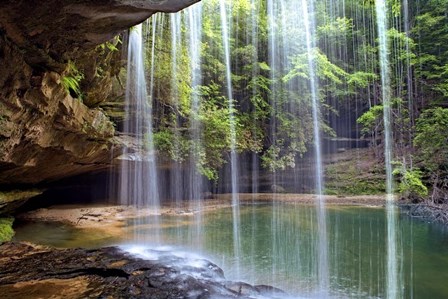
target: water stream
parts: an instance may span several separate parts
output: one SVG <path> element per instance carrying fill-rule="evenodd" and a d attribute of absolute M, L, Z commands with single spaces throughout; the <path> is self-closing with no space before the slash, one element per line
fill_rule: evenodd
<path fill-rule="evenodd" d="M 326 297 L 329 284 L 329 276 L 327 229 L 325 205 L 325 200 L 323 194 L 323 173 L 320 130 L 320 102 L 318 96 L 317 78 L 315 71 L 316 66 L 315 63 L 315 42 L 313 36 L 315 24 L 312 16 L 310 16 L 309 11 L 314 12 L 314 7 L 311 0 L 309 5 L 307 0 L 302 0 L 302 10 L 305 27 L 306 45 L 310 78 L 310 84 L 312 103 L 313 127 L 315 154 L 316 182 L 316 190 L 317 200 L 316 207 L 317 211 L 316 215 L 318 232 L 317 237 L 317 269 L 319 289 L 322 291 L 321 297 Z"/>
<path fill-rule="evenodd" d="M 128 54 L 126 97 L 126 120 L 124 124 L 124 131 L 133 137 L 133 141 L 136 145 L 138 152 L 132 153 L 125 148 L 120 168 L 120 175 L 119 188 L 120 200 L 123 205 L 131 205 L 139 207 L 150 207 L 153 211 L 154 216 L 149 217 L 157 226 L 160 204 L 158 189 L 158 184 L 156 158 L 154 147 L 152 125 L 153 127 L 151 93 L 148 97 L 148 91 L 146 81 L 146 73 L 144 61 L 144 49 L 142 23 L 132 28 L 129 33 Z M 159 238 L 156 232 L 152 241 L 157 243 Z M 141 238 L 137 234 L 135 238 Z"/>
<path fill-rule="evenodd" d="M 381 82 L 384 130 L 384 150 L 386 173 L 386 183 L 387 201 L 386 205 L 387 221 L 387 294 L 387 298 L 402 298 L 403 296 L 401 285 L 402 285 L 402 279 L 399 249 L 400 251 L 397 235 L 397 222 L 394 202 L 392 168 L 392 153 L 393 149 L 392 144 L 391 111 L 391 100 L 389 61 L 388 55 L 387 26 L 387 11 L 385 0 L 376 0 L 376 11 L 378 31 L 380 56 Z"/>
<path fill-rule="evenodd" d="M 174 155 L 179 158 L 181 155 L 180 132 L 180 116 L 178 111 L 180 110 L 179 95 L 180 95 L 178 85 L 177 83 L 179 79 L 178 72 L 179 74 L 179 63 L 178 59 L 181 55 L 181 14 L 170 14 L 171 44 L 171 57 L 172 61 L 171 68 L 171 99 L 173 103 L 175 111 L 174 132 Z M 184 178 L 182 174 L 182 165 L 180 161 L 176 160 L 174 162 L 173 171 L 170 172 L 170 186 L 180 186 L 171 189 L 170 196 L 176 203 L 176 207 L 179 208 L 183 198 L 183 192 L 182 188 L 184 185 Z"/>
<path fill-rule="evenodd" d="M 201 99 L 198 88 L 202 84 L 201 61 L 202 22 L 202 4 L 197 4 L 187 9 L 185 13 L 189 30 L 188 38 L 191 76 L 191 84 L 192 88 L 191 101 L 190 132 L 193 145 L 190 154 L 189 179 L 189 187 L 190 193 L 188 198 L 190 199 L 190 209 L 194 211 L 201 210 L 202 206 L 202 183 L 203 179 L 201 175 L 198 171 L 197 166 L 201 163 L 203 148 L 201 134 L 201 124 L 199 118 L 199 112 L 201 108 Z M 202 241 L 202 232 L 203 228 L 201 224 L 201 213 L 196 213 L 196 227 L 192 229 L 190 235 L 192 239 L 196 240 L 200 251 Z M 172 186 L 175 188 L 182 188 L 182 186 Z"/>
<path fill-rule="evenodd" d="M 250 19 L 241 21 L 249 28 L 246 33 L 246 43 L 253 43 L 254 49 L 248 55 L 253 59 L 252 72 L 254 79 L 264 71 L 269 89 L 268 97 L 270 118 L 265 139 L 269 141 L 269 148 L 263 148 L 269 155 L 271 172 L 268 183 L 273 194 L 273 205 L 267 210 L 271 215 L 264 220 L 259 220 L 259 207 L 252 205 L 251 218 L 243 214 L 239 196 L 243 178 L 250 177 L 251 192 L 255 193 L 260 191 L 260 156 L 256 153 L 252 153 L 250 163 L 243 163 L 238 154 L 238 128 L 237 115 L 240 103 L 234 87 L 234 76 L 243 65 L 233 65 L 232 52 L 238 29 L 234 29 L 233 1 L 220 0 L 215 3 L 218 18 L 204 25 L 203 13 L 207 7 L 207 3 L 199 3 L 167 18 L 158 14 L 147 22 L 146 40 L 150 40 L 148 70 L 144 71 L 145 67 L 142 25 L 136 26 L 129 34 L 125 132 L 134 137 L 135 143 L 142 152 L 130 153 L 125 150 L 121 169 L 120 194 L 123 205 L 151 206 L 154 216 L 132 227 L 148 226 L 162 231 L 166 225 L 160 217 L 159 186 L 163 185 L 165 195 L 176 204 L 177 213 L 192 214 L 185 234 L 182 219 L 176 218 L 176 241 L 167 241 L 166 233 L 153 232 L 151 243 L 195 244 L 196 252 L 210 252 L 207 236 L 207 218 L 202 213 L 206 192 L 212 183 L 207 182 L 204 175 L 207 152 L 204 122 L 204 72 L 211 71 L 202 63 L 211 59 L 204 54 L 207 48 L 223 65 L 222 74 L 215 74 L 226 99 L 229 135 L 227 189 L 232 199 L 231 227 L 231 237 L 226 235 L 225 242 L 232 246 L 231 263 L 228 255 L 223 256 L 223 264 L 232 264 L 231 274 L 236 278 L 259 281 L 257 247 L 255 241 L 267 218 L 271 224 L 264 228 L 271 241 L 264 244 L 270 252 L 264 283 L 282 286 L 284 265 L 292 266 L 294 275 L 306 273 L 298 288 L 320 298 L 351 294 L 348 286 L 338 288 L 344 272 L 343 266 L 334 260 L 341 252 L 341 239 L 345 239 L 339 229 L 339 218 L 335 218 L 336 227 L 330 227 L 331 216 L 325 204 L 324 163 L 322 157 L 324 150 L 322 135 L 327 121 L 338 134 L 341 130 L 340 124 L 324 112 L 322 103 L 339 100 L 332 92 L 321 89 L 320 82 L 327 79 L 319 72 L 322 62 L 321 47 L 328 51 L 330 59 L 345 61 L 350 50 L 347 46 L 340 46 L 322 37 L 321 31 L 333 27 L 329 20 L 328 27 L 316 24 L 316 16 L 324 10 L 339 22 L 346 19 L 346 3 L 333 1 L 322 2 L 311 0 L 268 0 L 262 4 L 255 0 L 247 1 L 253 11 Z M 401 235 L 394 203 L 392 177 L 393 138 L 391 131 L 391 96 L 389 62 L 389 51 L 387 43 L 388 13 L 385 0 L 377 0 L 375 4 L 376 22 L 371 22 L 370 40 L 375 40 L 375 27 L 379 43 L 379 62 L 381 73 L 381 102 L 383 106 L 384 144 L 387 201 L 385 226 L 387 231 L 385 247 L 386 265 L 380 265 L 370 257 L 368 271 L 376 271 L 375 288 L 370 283 L 368 291 L 364 286 L 365 261 L 357 263 L 356 277 L 349 275 L 352 282 L 357 285 L 356 296 L 385 296 L 389 298 L 403 298 L 403 243 L 406 236 Z M 174 145 L 174 156 L 182 156 L 185 144 L 189 144 L 188 157 L 173 161 L 164 180 L 160 177 L 154 146 L 153 128 L 157 128 L 152 119 L 153 106 L 158 100 L 157 80 L 154 76 L 157 68 L 157 49 L 164 49 L 158 42 L 168 20 L 170 28 L 171 80 L 169 95 L 174 115 L 172 126 Z M 277 200 L 277 194 L 287 191 L 282 187 L 289 178 L 284 170 L 287 166 L 292 168 L 294 186 L 315 194 L 315 209 L 294 209 L 300 216 L 301 226 L 295 227 L 285 220 L 285 216 L 293 222 L 298 220 L 284 210 L 291 207 Z M 258 22 L 264 17 L 267 26 L 265 52 L 268 64 L 259 61 L 259 33 Z M 353 123 L 351 105 L 347 104 L 333 104 L 350 114 L 344 125 L 348 133 Z M 188 73 L 188 95 L 178 86 L 184 73 Z M 364 239 L 366 232 L 353 227 L 353 238 Z M 375 69 L 372 56 L 363 57 L 365 66 Z M 210 36 L 221 35 L 222 45 L 214 46 Z M 253 84 L 250 96 L 256 98 L 260 91 L 257 84 Z M 258 121 L 254 115 L 252 132 L 256 135 Z M 376 91 L 368 86 L 367 95 L 375 98 Z M 181 111 L 181 105 L 190 105 L 188 115 Z M 351 93 L 346 83 L 340 93 Z M 363 245 L 358 243 L 358 255 L 363 255 Z M 304 132 L 285 133 L 291 127 Z M 183 200 L 188 200 L 188 211 L 182 208 Z M 369 23 L 361 16 L 353 22 Z M 310 233 L 303 234 L 302 227 L 305 223 Z M 348 67 L 344 66 L 338 73 L 346 72 Z M 357 106 L 353 116 L 358 117 L 359 111 Z M 136 232 L 136 236 L 152 234 Z M 408 76 L 411 63 L 407 60 Z M 383 271 L 387 276 L 380 282 Z M 145 76 L 149 78 L 149 86 L 146 85 Z M 406 19 L 406 33 L 410 30 Z M 408 11 L 407 0 L 403 10 Z M 185 54 L 189 63 L 185 67 Z M 245 230 L 250 226 L 250 236 Z M 368 45 L 364 39 L 360 44 Z"/>
<path fill-rule="evenodd" d="M 227 6 L 224 0 L 220 0 L 220 13 L 222 37 L 224 48 L 224 54 L 226 81 L 227 98 L 228 98 L 230 141 L 230 159 L 231 181 L 233 228 L 233 238 L 235 259 L 239 261 L 241 243 L 240 238 L 240 207 L 238 182 L 239 178 L 238 167 L 238 160 L 236 150 L 236 132 L 234 110 L 232 80 L 231 75 L 230 46 L 229 44 L 230 40 L 229 29 L 231 22 L 229 19 L 229 15 L 227 12 Z M 239 262 L 236 265 L 237 272 L 239 272 Z M 229 5 L 231 8 L 231 3 Z"/>

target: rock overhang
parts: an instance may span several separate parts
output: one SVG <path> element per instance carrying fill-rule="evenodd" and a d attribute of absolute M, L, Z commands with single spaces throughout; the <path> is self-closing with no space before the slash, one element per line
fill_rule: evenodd
<path fill-rule="evenodd" d="M 141 22 L 158 12 L 176 12 L 195 3 L 199 0 L 104 0 L 94 1 L 80 0 L 76 1 L 66 0 L 46 0 L 42 1 L 26 0 L 21 1 L 13 0 L 3 1 L 0 11 L 0 29 L 7 37 L 11 41 L 26 53 L 26 62 L 35 67 L 59 71 L 63 70 L 62 63 L 73 57 L 81 49 L 89 49 L 107 41 L 122 31 Z"/>

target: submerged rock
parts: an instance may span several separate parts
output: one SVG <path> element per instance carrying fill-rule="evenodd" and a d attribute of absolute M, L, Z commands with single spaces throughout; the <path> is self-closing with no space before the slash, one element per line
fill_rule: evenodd
<path fill-rule="evenodd" d="M 240 282 L 232 282 L 226 281 L 222 270 L 214 264 L 203 259 L 150 250 L 133 254 L 116 247 L 111 247 L 91 250 L 81 249 L 67 249 L 61 250 L 21 243 L 7 243 L 0 246 L 0 294 L 5 298 L 49 298 L 53 296 L 69 298 L 209 298 L 274 298 L 285 294 L 279 290 L 264 286 L 253 286 Z"/>
<path fill-rule="evenodd" d="M 428 202 L 427 203 L 415 204 L 401 204 L 399 205 L 402 211 L 410 216 L 414 218 L 420 219 L 423 221 L 427 222 L 440 224 L 448 227 L 448 204 L 436 204 Z"/>

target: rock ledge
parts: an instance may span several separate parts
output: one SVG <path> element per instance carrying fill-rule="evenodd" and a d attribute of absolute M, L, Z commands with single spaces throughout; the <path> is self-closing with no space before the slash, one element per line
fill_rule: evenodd
<path fill-rule="evenodd" d="M 181 298 L 280 298 L 286 294 L 270 286 L 253 286 L 240 282 L 229 282 L 224 277 L 223 271 L 216 265 L 206 260 L 146 249 L 138 251 L 145 255 L 145 259 L 116 247 L 110 247 L 92 250 L 78 249 L 67 249 L 61 250 L 22 243 L 7 243 L 0 246 L 0 292 L 4 298 L 52 298 L 56 297 L 75 298 L 162 298 L 168 299 Z"/>

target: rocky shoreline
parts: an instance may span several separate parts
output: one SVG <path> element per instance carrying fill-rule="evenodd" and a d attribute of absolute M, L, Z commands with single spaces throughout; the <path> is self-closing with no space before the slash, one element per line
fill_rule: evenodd
<path fill-rule="evenodd" d="M 216 265 L 200 257 L 146 248 L 105 247 L 98 249 L 58 249 L 26 243 L 6 243 L 0 246 L 0 293 L 3 298 L 132 298 L 282 298 L 289 296 L 282 291 L 269 286 L 255 286 L 244 283 L 226 280 L 223 271 Z M 104 235 L 123 235 L 128 219 L 136 216 L 135 208 L 119 206 L 57 206 L 46 209 L 41 209 L 21 215 L 18 219 L 40 222 L 62 222 L 81 229 L 88 235 L 90 229 L 103 230 Z M 442 206 L 398 204 L 402 211 L 412 217 L 435 223 L 448 224 L 448 206 Z M 288 203 L 311 204 L 314 196 L 281 194 L 277 199 Z M 219 198 L 206 201 L 204 212 L 210 211 L 229 206 L 226 199 L 228 195 L 220 195 Z M 188 218 L 196 212 L 188 209 L 188 205 L 177 210 L 171 205 L 166 205 L 161 210 L 162 214 L 180 214 Z M 354 198 L 326 197 L 328 205 L 353 205 Z M 256 197 L 258 203 L 270 203 L 273 197 L 259 193 Z M 357 204 L 365 206 L 383 206 L 382 198 L 378 197 L 373 201 Z M 251 203 L 252 195 L 241 195 L 242 205 Z M 149 210 L 140 210 L 138 214 L 151 212 Z"/>
<path fill-rule="evenodd" d="M 3 298 L 148 298 L 158 299 L 193 298 L 276 298 L 286 297 L 286 293 L 278 289 L 265 285 L 254 286 L 241 282 L 229 281 L 225 279 L 223 271 L 216 265 L 206 260 L 195 257 L 188 257 L 146 249 L 137 254 L 115 247 L 109 247 L 91 250 L 81 249 L 57 249 L 23 243 L 6 243 L 0 246 L 0 293 Z"/>
<path fill-rule="evenodd" d="M 422 203 L 420 204 L 401 204 L 400 207 L 403 213 L 407 214 L 408 216 L 419 219 L 426 222 L 440 224 L 448 227 L 448 204 L 440 204 Z"/>

